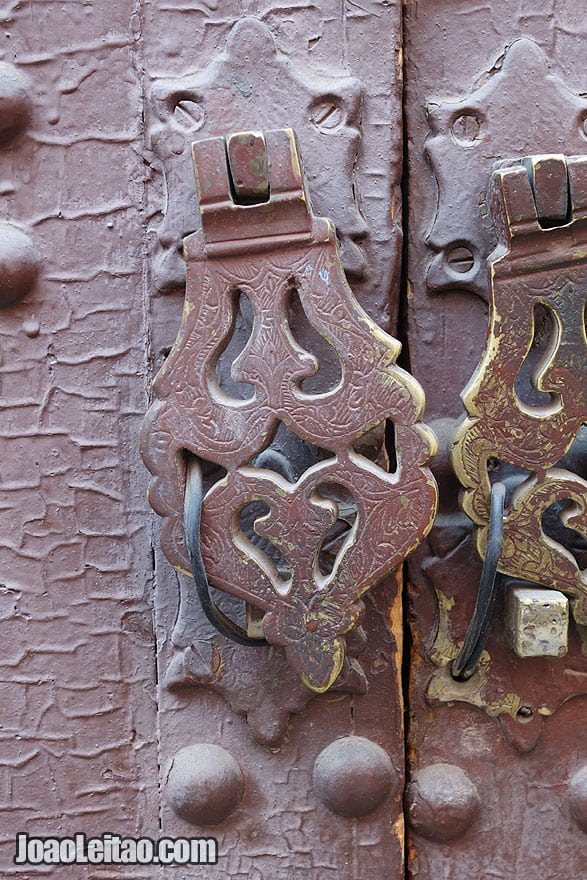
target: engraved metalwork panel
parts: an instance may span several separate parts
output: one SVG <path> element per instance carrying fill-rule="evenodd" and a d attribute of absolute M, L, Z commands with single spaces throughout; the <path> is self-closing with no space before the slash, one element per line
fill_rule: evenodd
<path fill-rule="evenodd" d="M 464 411 L 460 395 L 484 352 L 491 281 L 487 260 L 498 242 L 490 211 L 491 174 L 531 154 L 550 157 L 529 169 L 536 182 L 537 215 L 553 225 L 566 223 L 567 207 L 562 186 L 544 186 L 546 174 L 554 182 L 564 179 L 557 156 L 585 154 L 586 74 L 582 60 L 585 23 L 574 4 L 494 0 L 490 3 L 423 0 L 405 7 L 406 119 L 409 185 L 407 284 L 411 369 L 426 389 L 427 420 L 440 437 L 441 453 L 432 463 L 440 486 L 440 513 L 430 534 L 409 560 L 408 614 L 413 635 L 410 668 L 408 752 L 408 876 L 424 880 L 458 880 L 463 876 L 516 877 L 520 880 L 581 874 L 587 853 L 584 823 L 586 749 L 584 735 L 586 660 L 583 627 L 571 618 L 565 657 L 517 657 L 504 627 L 506 600 L 502 594 L 496 599 L 494 621 L 477 672 L 467 681 L 456 681 L 451 674 L 473 614 L 482 568 L 469 519 L 458 505 L 459 484 L 446 453 Z M 564 361 L 567 339 L 580 337 L 576 294 L 565 308 L 564 326 L 542 305 L 524 315 L 516 331 L 530 346 L 512 380 L 519 404 L 530 411 L 522 416 L 522 427 L 553 399 L 534 384 L 544 357 L 547 381 L 556 381 L 557 368 L 549 360 L 562 336 L 556 362 Z M 565 547 L 575 574 L 585 565 L 585 543 L 577 532 L 561 525 L 560 514 L 573 513 L 572 502 L 553 504 L 542 518 L 544 536 L 519 530 L 517 545 Z M 489 455 L 486 481 L 507 483 L 507 502 L 535 468 L 516 467 Z M 584 477 L 584 427 L 557 467 Z M 533 273 L 520 283 L 531 297 Z M 524 296 L 512 277 L 512 297 Z M 514 343 L 499 339 L 501 354 Z M 514 420 L 515 403 L 505 405 Z"/>
<path fill-rule="evenodd" d="M 572 610 L 578 623 L 587 624 L 587 586 L 584 573 L 571 552 L 543 532 L 542 518 L 550 506 L 560 501 L 569 504 L 560 516 L 567 527 L 587 538 L 587 481 L 557 465 L 570 448 L 581 425 L 587 420 L 587 347 L 585 317 L 587 298 L 586 228 L 587 188 L 587 158 L 549 158 L 546 164 L 564 169 L 564 176 L 550 174 L 545 182 L 538 175 L 530 179 L 531 169 L 545 164 L 535 157 L 527 169 L 524 165 L 496 172 L 494 217 L 504 245 L 491 264 L 490 324 L 485 354 L 463 397 L 469 415 L 457 433 L 453 447 L 453 465 L 464 487 L 463 508 L 479 527 L 478 544 L 483 553 L 489 515 L 490 479 L 488 469 L 490 457 L 532 472 L 515 490 L 504 517 L 504 538 L 499 571 L 567 592 L 576 599 Z M 553 332 L 539 360 L 533 366 L 528 380 L 540 399 L 523 398 L 518 381 L 532 348 L 538 307 L 552 315 Z M 552 225 L 551 217 L 562 194 L 566 212 L 568 187 L 569 214 L 560 225 Z"/>
<path fill-rule="evenodd" d="M 185 452 L 223 466 L 229 473 L 209 490 L 203 505 L 202 547 L 207 571 L 212 584 L 264 610 L 264 633 L 271 643 L 284 646 L 289 661 L 311 688 L 320 692 L 331 686 L 341 671 L 345 653 L 343 636 L 359 622 L 361 594 L 404 558 L 431 526 L 436 503 L 435 484 L 425 465 L 434 448 L 433 438 L 420 423 L 424 400 L 414 379 L 394 364 L 401 346 L 373 323 L 354 299 L 344 277 L 332 226 L 311 214 L 292 132 L 281 131 L 266 133 L 271 199 L 242 207 L 232 201 L 222 138 L 193 144 L 203 231 L 185 240 L 188 277 L 184 318 L 179 337 L 155 384 L 156 398 L 142 433 L 142 455 L 155 477 L 150 490 L 151 504 L 165 517 L 161 546 L 174 564 L 187 570 L 182 528 Z M 287 323 L 287 301 L 295 290 L 309 322 L 332 347 L 341 363 L 341 381 L 321 394 L 306 393 L 302 382 L 318 371 L 316 360 L 297 344 Z M 309 468 L 293 485 L 271 470 L 249 466 L 271 441 L 280 421 L 304 441 L 326 448 L 330 456 Z M 253 397 L 243 400 L 228 397 L 217 384 L 212 372 L 232 323 L 235 292 L 247 293 L 254 315 L 251 337 L 232 367 L 233 378 L 254 387 Z M 390 473 L 354 449 L 360 438 L 388 417 L 394 421 L 398 468 Z M 320 570 L 317 555 L 340 515 L 339 490 L 355 499 L 356 517 L 329 573 Z M 251 543 L 237 523 L 244 507 L 259 501 L 270 511 L 254 523 L 254 531 L 273 545 L 289 566 L 289 579 L 280 577 L 270 559 Z"/>

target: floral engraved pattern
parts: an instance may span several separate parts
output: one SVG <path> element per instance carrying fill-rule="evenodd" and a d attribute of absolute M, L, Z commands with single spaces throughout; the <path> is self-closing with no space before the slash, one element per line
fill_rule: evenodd
<path fill-rule="evenodd" d="M 515 491 L 505 514 L 503 547 L 499 567 L 502 572 L 567 592 L 576 599 L 573 612 L 578 623 L 587 624 L 587 579 L 571 552 L 543 532 L 542 517 L 550 506 L 563 500 L 568 503 L 561 518 L 566 526 L 587 537 L 587 481 L 558 464 L 570 448 L 587 416 L 587 373 L 585 323 L 587 280 L 587 159 L 565 157 L 534 157 L 535 180 L 522 165 L 496 172 L 493 216 L 502 240 L 492 264 L 491 320 L 485 354 L 463 397 L 469 416 L 458 431 L 453 450 L 453 463 L 464 488 L 463 508 L 478 526 L 478 545 L 483 555 L 487 535 L 490 489 L 488 462 L 494 457 L 531 473 Z M 548 399 L 531 406 L 520 399 L 515 385 L 533 344 L 535 307 L 546 309 L 553 317 L 554 335 L 531 377 L 536 390 Z M 540 169 L 546 162 L 565 167 L 562 188 L 566 213 L 567 198 L 570 213 L 557 224 L 540 222 L 540 212 L 561 202 L 558 190 L 539 192 Z"/>
<path fill-rule="evenodd" d="M 208 490 L 202 505 L 202 552 L 210 583 L 264 610 L 264 633 L 270 643 L 283 646 L 289 662 L 311 689 L 322 692 L 335 682 L 345 658 L 344 635 L 359 622 L 362 594 L 404 559 L 430 529 L 436 508 L 436 486 L 426 464 L 436 445 L 432 434 L 420 423 L 425 398 L 418 382 L 395 364 L 401 345 L 381 330 L 356 302 L 344 276 L 333 224 L 311 214 L 293 131 L 265 132 L 272 198 L 260 204 L 235 205 L 227 181 L 219 171 L 224 149 L 221 137 L 193 145 L 203 229 L 186 239 L 187 287 L 183 320 L 176 343 L 154 384 L 155 399 L 143 426 L 141 446 L 145 463 L 153 475 L 149 500 L 163 518 L 162 548 L 173 565 L 188 570 L 182 523 L 186 452 L 221 466 L 227 473 Z M 318 361 L 295 341 L 287 322 L 287 302 L 295 289 L 309 323 L 337 353 L 341 367 L 341 380 L 325 392 L 306 393 L 302 381 L 317 372 Z M 272 440 L 280 423 L 304 440 L 331 452 L 332 456 L 311 466 L 295 483 L 269 469 L 250 464 Z M 255 393 L 245 400 L 233 398 L 218 385 L 214 367 L 232 328 L 235 296 L 244 292 L 252 307 L 254 325 L 246 346 L 232 365 L 233 379 L 251 385 Z M 357 516 L 338 550 L 332 571 L 324 574 L 318 563 L 319 552 L 340 511 L 328 487 L 336 484 L 356 499 Z M 394 421 L 398 466 L 392 474 L 354 449 L 362 436 L 386 419 Z M 253 502 L 262 502 L 269 510 L 254 522 L 254 531 L 277 549 L 291 571 L 287 579 L 278 573 L 270 558 L 246 536 L 240 525 L 240 512 Z"/>

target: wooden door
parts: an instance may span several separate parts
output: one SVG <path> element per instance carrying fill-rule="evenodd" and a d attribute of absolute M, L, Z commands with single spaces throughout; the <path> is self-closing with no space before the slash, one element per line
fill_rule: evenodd
<path fill-rule="evenodd" d="M 499 600 L 480 670 L 466 682 L 455 682 L 449 671 L 473 611 L 481 566 L 447 450 L 464 410 L 460 395 L 482 356 L 488 321 L 488 261 L 497 237 L 486 196 L 493 171 L 526 155 L 582 155 L 585 141 L 584 16 L 575 4 L 417 2 L 330 0 L 321 4 L 260 2 L 39 2 L 7 4 L 1 15 L 3 54 L 0 60 L 0 181 L 4 210 L 0 228 L 0 467 L 2 664 L 2 877 L 205 877 L 292 880 L 304 878 L 420 878 L 582 876 L 587 822 L 583 630 L 570 619 L 567 655 L 521 659 L 506 640 L 504 599 Z M 189 144 L 236 131 L 295 129 L 314 215 L 332 218 L 348 283 L 367 316 L 404 343 L 400 360 L 427 392 L 425 416 L 441 441 L 432 467 L 439 486 L 440 510 L 433 530 L 412 556 L 364 594 L 360 622 L 346 638 L 346 661 L 332 688 L 316 695 L 292 669 L 281 648 L 236 645 L 214 630 L 201 611 L 190 577 L 174 569 L 161 550 L 159 521 L 145 500 L 150 477 L 139 456 L 139 432 L 152 395 L 152 378 L 167 360 L 180 326 L 186 283 L 181 244 L 200 224 Z M 295 300 L 287 313 L 292 336 L 323 365 L 314 390 L 318 394 L 340 381 L 340 363 Z M 231 366 L 250 340 L 251 306 L 235 302 L 234 332 L 218 354 L 217 379 L 227 393 L 240 394 Z M 296 478 L 329 455 L 328 442 L 311 445 L 284 426 L 274 448 L 291 462 Z M 393 470 L 394 439 L 377 427 L 365 436 L 360 454 Z M 87 840 L 122 837 L 127 860 L 88 858 Z M 551 531 L 583 567 L 582 522 L 571 533 Z M 584 478 L 584 440 L 580 431 L 564 466 Z M 185 848 L 158 850 L 161 838 L 199 840 L 187 861 Z M 243 604 L 215 594 L 224 611 L 242 621 Z M 67 863 L 69 838 L 74 839 L 77 864 Z M 533 348 L 542 355 L 545 343 L 537 332 Z"/>
<path fill-rule="evenodd" d="M 550 154 L 581 156 L 585 151 L 585 73 L 576 62 L 585 38 L 584 16 L 576 4 L 493 3 L 486 5 L 424 2 L 406 4 L 405 37 L 409 200 L 407 285 L 410 296 L 408 322 L 411 368 L 427 390 L 427 418 L 445 447 L 435 466 L 441 501 L 435 529 L 410 561 L 409 615 L 412 621 L 409 746 L 411 782 L 405 807 L 413 825 L 408 864 L 408 875 L 420 878 L 582 876 L 586 865 L 584 807 L 586 761 L 583 628 L 571 615 L 565 656 L 518 656 L 507 633 L 508 584 L 498 599 L 490 634 L 477 671 L 468 681 L 456 682 L 449 672 L 472 615 L 481 573 L 480 559 L 471 542 L 471 529 L 457 502 L 460 487 L 446 452 L 464 410 L 460 396 L 481 359 L 492 307 L 488 265 L 500 233 L 492 218 L 490 191 L 492 173 L 526 156 Z M 568 321 L 557 317 L 574 296 L 569 288 L 557 310 L 516 319 L 520 343 L 530 343 L 525 366 L 513 380 L 522 410 L 538 413 L 548 397 L 537 390 L 535 365 L 560 330 L 562 339 L 578 330 L 583 336 L 580 364 L 586 363 L 581 307 Z M 564 564 L 571 564 L 577 578 L 585 565 L 584 524 L 566 533 L 560 529 L 559 510 L 543 514 L 542 527 L 551 538 L 564 544 L 572 557 L 557 563 L 556 575 L 562 583 Z M 489 462 L 490 478 L 514 482 L 541 468 L 543 445 L 533 452 L 535 465 L 518 471 L 496 452 Z M 585 477 L 584 427 L 561 465 Z M 528 282 L 530 314 L 540 275 L 519 275 L 518 289 Z M 560 285 L 570 278 L 568 267 L 550 270 L 548 285 Z M 516 539 L 518 552 L 540 547 L 527 532 Z M 554 233 L 572 219 L 565 201 L 564 214 L 544 232 Z M 530 580 L 547 585 L 547 562 L 540 574 Z M 546 237 L 540 249 L 545 254 L 553 248 Z M 546 378 L 544 389 L 553 390 L 552 379 Z"/>

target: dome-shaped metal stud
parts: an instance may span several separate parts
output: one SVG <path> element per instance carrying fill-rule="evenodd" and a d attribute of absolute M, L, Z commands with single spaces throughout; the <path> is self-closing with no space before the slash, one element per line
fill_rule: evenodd
<path fill-rule="evenodd" d="M 31 117 L 32 105 L 29 81 L 21 71 L 10 63 L 0 62 L 0 144 L 5 143 L 18 134 L 26 127 Z"/>
<path fill-rule="evenodd" d="M 38 273 L 39 261 L 31 238 L 23 231 L 17 227 L 5 221 L 0 221 L 0 307 L 5 307 L 20 300 L 30 291 Z"/>
<path fill-rule="evenodd" d="M 336 740 L 325 748 L 319 755 L 315 763 L 313 777 L 314 790 L 317 798 L 333 812 L 344 817 L 359 817 L 367 815 L 379 807 L 391 792 L 393 781 L 393 770 L 389 755 L 378 745 L 363 737 L 347 736 Z"/>
<path fill-rule="evenodd" d="M 167 779 L 167 799 L 175 813 L 190 823 L 197 825 L 213 825 L 223 822 L 238 806 L 242 798 L 244 787 L 244 778 L 240 767 L 235 759 L 225 748 L 209 743 L 200 743 L 183 748 L 176 753 Z"/>

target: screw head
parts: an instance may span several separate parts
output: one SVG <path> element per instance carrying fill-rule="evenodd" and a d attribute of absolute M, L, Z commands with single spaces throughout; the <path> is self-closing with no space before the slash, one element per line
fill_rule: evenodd
<path fill-rule="evenodd" d="M 336 102 L 325 100 L 314 105 L 311 111 L 311 120 L 318 129 L 326 131 L 331 131 L 339 127 L 344 120 L 344 111 Z"/>
<path fill-rule="evenodd" d="M 460 274 L 464 274 L 470 271 L 473 267 L 475 262 L 473 253 L 471 249 L 465 245 L 461 244 L 457 244 L 449 248 L 446 254 L 446 261 L 451 270 Z"/>
<path fill-rule="evenodd" d="M 459 144 L 465 146 L 469 146 L 479 139 L 481 128 L 481 124 L 477 115 L 471 112 L 465 112 L 458 116 L 452 123 L 451 130 L 454 140 Z"/>
<path fill-rule="evenodd" d="M 201 103 L 186 99 L 182 99 L 177 102 L 174 111 L 174 117 L 179 126 L 187 131 L 198 131 L 203 127 L 206 117 L 204 107 Z"/>

